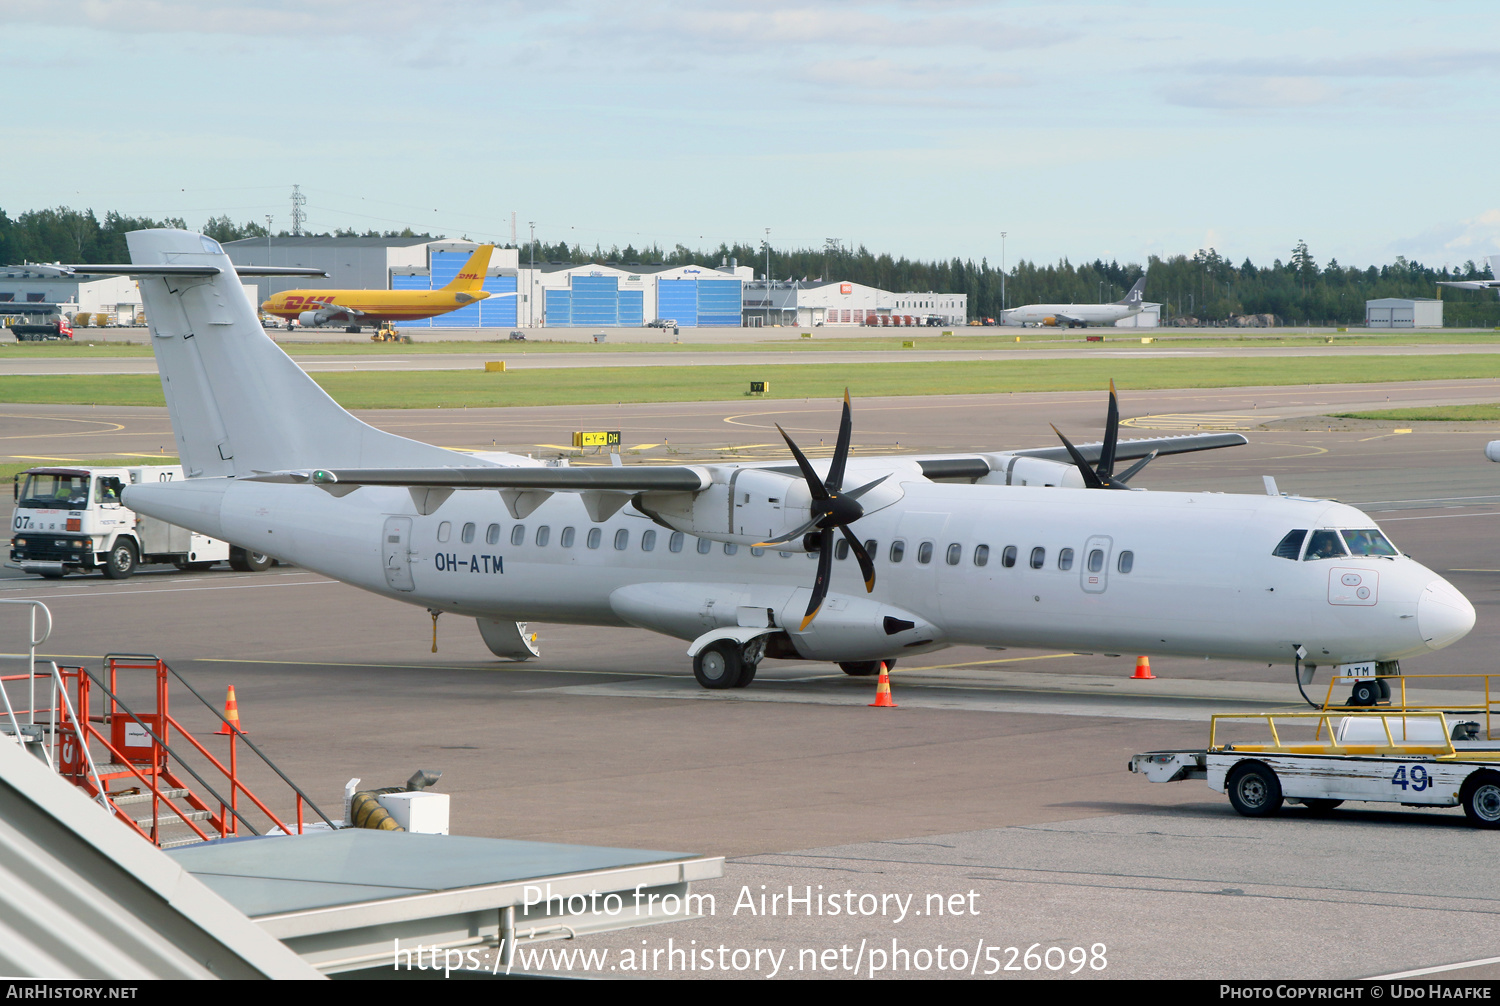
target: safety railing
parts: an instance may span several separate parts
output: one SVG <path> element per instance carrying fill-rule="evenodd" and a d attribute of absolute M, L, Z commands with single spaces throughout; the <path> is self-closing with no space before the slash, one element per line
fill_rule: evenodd
<path fill-rule="evenodd" d="M 1457 756 L 1445 714 L 1441 711 L 1407 711 L 1387 710 L 1352 712 L 1331 710 L 1315 712 L 1215 714 L 1211 716 L 1209 751 L 1214 752 L 1320 755 L 1423 755 L 1442 758 Z M 1227 727 L 1239 724 L 1263 724 L 1270 737 L 1270 743 L 1227 741 L 1222 739 Z M 1463 758 L 1500 761 L 1500 751 L 1466 751 Z M 1283 733 L 1305 733 L 1311 728 L 1311 739 L 1284 738 Z M 1357 742 L 1345 739 L 1352 730 L 1361 736 Z M 1378 731 L 1362 727 L 1374 723 L 1380 724 Z M 1424 723 L 1431 725 L 1425 730 L 1419 726 Z"/>
<path fill-rule="evenodd" d="M 1322 704 L 1323 709 L 1350 713 L 1379 709 L 1391 712 L 1440 712 L 1472 715 L 1483 719 L 1484 740 L 1497 740 L 1496 728 L 1500 726 L 1500 674 L 1454 674 L 1386 675 L 1373 678 L 1337 675 L 1332 676 Z M 1458 686 L 1476 685 L 1474 701 L 1420 701 L 1414 693 L 1441 682 L 1450 682 Z M 1381 692 L 1373 704 L 1356 705 L 1334 702 L 1334 691 L 1341 686 L 1354 687 L 1361 682 L 1371 682 Z"/>

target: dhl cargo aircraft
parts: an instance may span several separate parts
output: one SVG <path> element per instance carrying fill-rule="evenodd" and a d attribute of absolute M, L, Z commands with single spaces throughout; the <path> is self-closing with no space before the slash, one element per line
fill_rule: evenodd
<path fill-rule="evenodd" d="M 447 313 L 492 296 L 482 287 L 494 245 L 481 245 L 451 282 L 440 290 L 426 291 L 378 290 L 327 290 L 305 289 L 285 291 L 266 300 L 260 307 L 267 313 L 311 327 L 329 324 L 343 324 L 352 332 L 358 332 L 363 325 L 376 326 L 383 322 L 413 321 Z"/>

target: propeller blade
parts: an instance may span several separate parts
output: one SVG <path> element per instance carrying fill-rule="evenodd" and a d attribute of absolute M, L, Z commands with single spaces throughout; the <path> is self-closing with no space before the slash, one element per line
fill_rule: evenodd
<path fill-rule="evenodd" d="M 817 575 L 805 616 L 799 628 L 799 632 L 805 631 L 815 618 L 826 596 L 832 568 L 833 528 L 822 530 Z"/>
<path fill-rule="evenodd" d="M 868 491 L 876 487 L 891 477 L 889 473 L 871 482 L 844 493 L 842 494 L 847 498 L 857 500 Z"/>
<path fill-rule="evenodd" d="M 1105 484 L 1098 475 L 1089 465 L 1077 448 L 1059 431 L 1056 426 L 1051 426 L 1062 442 L 1083 478 L 1086 488 L 1095 489 L 1105 488 Z"/>
<path fill-rule="evenodd" d="M 841 492 L 852 435 L 852 412 L 848 389 L 846 388 L 837 442 L 826 481 L 826 487 L 831 493 Z"/>
<path fill-rule="evenodd" d="M 1152 451 L 1151 453 L 1133 465 L 1120 475 L 1111 477 L 1113 482 L 1122 484 L 1126 483 L 1143 469 L 1157 456 L 1158 451 Z"/>
<path fill-rule="evenodd" d="M 862 544 L 846 525 L 840 528 L 848 542 L 852 551 L 858 562 L 868 592 L 873 592 L 876 579 L 876 575 L 872 560 Z"/>
<path fill-rule="evenodd" d="M 820 501 L 829 499 L 829 492 L 814 470 L 805 456 L 781 427 L 776 423 L 776 427 L 789 447 L 802 472 L 814 499 Z"/>
<path fill-rule="evenodd" d="M 1116 390 L 1111 378 L 1108 404 L 1106 428 L 1097 469 L 1098 474 L 1106 479 L 1113 474 L 1117 446 L 1119 425 L 1119 413 Z"/>
<path fill-rule="evenodd" d="M 822 519 L 820 515 L 793 531 L 781 536 L 757 543 L 754 547 L 767 547 L 786 543 L 818 529 L 818 523 Z"/>

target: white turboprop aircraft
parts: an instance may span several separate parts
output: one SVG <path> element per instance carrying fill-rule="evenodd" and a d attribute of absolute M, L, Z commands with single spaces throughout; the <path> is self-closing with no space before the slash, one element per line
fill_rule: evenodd
<path fill-rule="evenodd" d="M 1146 279 L 1143 275 L 1121 300 L 1107 304 L 1031 304 L 1007 310 L 1002 315 L 1002 324 L 1040 325 L 1068 327 L 1098 325 L 1111 325 L 1120 320 L 1140 313 L 1144 306 L 1143 292 Z"/>
<path fill-rule="evenodd" d="M 190 478 L 128 487 L 123 500 L 136 510 L 418 606 L 474 617 L 491 651 L 522 661 L 538 653 L 525 620 L 642 627 L 691 641 L 695 675 L 706 688 L 744 687 L 763 656 L 835 661 L 851 674 L 869 674 L 879 662 L 959 644 L 1206 657 L 1293 664 L 1300 646 L 1315 664 L 1377 663 L 1390 674 L 1399 660 L 1447 646 L 1472 628 L 1475 610 L 1448 582 L 1393 548 L 1366 514 L 1331 501 L 1199 492 L 1114 492 L 1156 455 L 1246 442 L 1233 433 L 1118 443 L 1114 398 L 1103 445 L 957 456 L 849 458 L 851 423 L 847 397 L 834 458 L 812 464 L 792 445 L 795 463 L 565 467 L 507 454 L 468 456 L 376 430 L 346 413 L 265 336 L 224 252 L 210 239 L 184 231 L 150 230 L 129 235 L 177 444 Z M 172 275 L 151 274 L 156 263 L 170 263 Z M 1141 459 L 1118 476 L 1114 463 Z"/>

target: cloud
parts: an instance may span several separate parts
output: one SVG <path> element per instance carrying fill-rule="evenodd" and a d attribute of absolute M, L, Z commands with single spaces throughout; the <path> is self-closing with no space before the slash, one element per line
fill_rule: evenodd
<path fill-rule="evenodd" d="M 1163 98 L 1170 104 L 1188 107 L 1228 110 L 1274 110 L 1302 108 L 1335 103 L 1343 99 L 1344 91 L 1312 77 L 1220 78 L 1207 77 L 1170 85 L 1162 91 Z"/>
<path fill-rule="evenodd" d="M 1473 217 L 1441 223 L 1414 236 L 1399 239 L 1388 246 L 1390 252 L 1418 260 L 1436 259 L 1438 264 L 1459 264 L 1470 258 L 1478 260 L 1484 256 L 1500 253 L 1500 208 L 1486 210 Z"/>
<path fill-rule="evenodd" d="M 933 63 L 915 64 L 884 58 L 826 60 L 810 64 L 802 72 L 803 78 L 813 83 L 866 90 L 897 91 L 971 90 L 1013 87 L 1023 83 L 1024 79 L 1016 74 L 995 72 L 986 67 L 960 66 Z"/>
<path fill-rule="evenodd" d="M 1500 49 L 1464 49 L 1426 48 L 1355 57 L 1337 58 L 1324 57 L 1312 58 L 1250 59 L 1205 62 L 1188 65 L 1180 69 L 1204 75 L 1280 78 L 1347 78 L 1354 77 L 1377 78 L 1448 77 L 1468 72 L 1493 72 L 1500 68 Z"/>
<path fill-rule="evenodd" d="M 0 0 L 0 20 L 12 25 L 20 23 L 88 28 L 107 33 L 140 34 L 190 34 L 270 37 L 298 43 L 335 44 L 346 37 L 382 37 L 402 42 L 415 32 L 423 35 L 451 29 L 482 15 L 485 8 L 424 3 L 419 0 L 382 0 L 378 3 L 363 3 L 356 0 L 93 0 Z"/>

